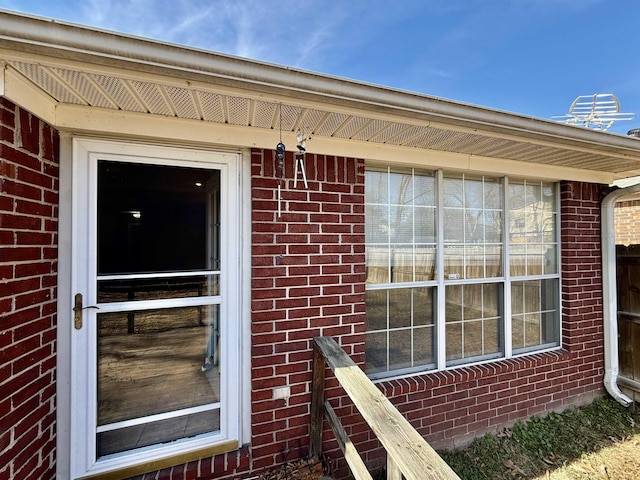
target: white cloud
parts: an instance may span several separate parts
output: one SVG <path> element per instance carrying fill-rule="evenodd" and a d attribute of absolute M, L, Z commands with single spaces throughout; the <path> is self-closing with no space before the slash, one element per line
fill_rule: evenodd
<path fill-rule="evenodd" d="M 75 16 L 66 20 L 100 28 L 217 51 L 245 57 L 306 68 L 317 63 L 317 58 L 328 48 L 346 17 L 344 4 L 330 1 L 296 0 L 88 0 L 76 3 Z"/>

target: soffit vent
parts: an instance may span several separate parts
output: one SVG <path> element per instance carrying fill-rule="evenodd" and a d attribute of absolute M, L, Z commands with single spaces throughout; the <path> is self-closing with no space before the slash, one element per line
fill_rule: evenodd
<path fill-rule="evenodd" d="M 289 104 L 249 97 L 240 92 L 215 92 L 216 85 L 193 86 L 181 80 L 154 81 L 147 78 L 135 78 L 94 71 L 85 71 L 81 67 L 69 68 L 11 59 L 8 64 L 57 102 L 136 112 L 289 132 L 300 130 L 309 135 L 329 137 L 465 154 L 490 158 L 525 161 L 581 169 L 616 172 L 633 172 L 639 168 L 638 155 L 613 153 L 609 155 L 561 146 L 546 145 L 524 139 L 496 137 L 477 133 L 431 126 L 427 123 L 420 125 L 399 121 L 331 111 L 322 107 L 310 108 Z"/>

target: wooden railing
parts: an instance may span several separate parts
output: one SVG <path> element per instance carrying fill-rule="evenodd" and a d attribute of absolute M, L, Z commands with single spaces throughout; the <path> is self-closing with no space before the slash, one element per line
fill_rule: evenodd
<path fill-rule="evenodd" d="M 310 434 L 310 455 L 318 455 L 322 454 L 322 430 L 324 414 L 334 434 L 350 468 L 355 480 L 372 480 L 372 477 L 329 402 L 324 400 L 325 366 L 329 366 L 342 387 L 387 452 L 387 480 L 460 480 L 458 476 L 401 414 L 353 361 L 346 354 L 331 337 L 315 337 L 314 342 Z"/>

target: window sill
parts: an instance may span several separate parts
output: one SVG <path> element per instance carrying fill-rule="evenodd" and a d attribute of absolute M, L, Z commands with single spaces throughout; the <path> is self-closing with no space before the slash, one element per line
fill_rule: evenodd
<path fill-rule="evenodd" d="M 443 370 L 436 370 L 421 372 L 394 377 L 382 378 L 374 381 L 380 390 L 389 397 L 432 389 L 475 380 L 489 376 L 493 376 L 554 363 L 569 361 L 572 355 L 564 348 L 558 347 L 552 350 L 532 352 L 507 359 L 502 358 L 488 361 L 482 363 L 453 366 Z"/>

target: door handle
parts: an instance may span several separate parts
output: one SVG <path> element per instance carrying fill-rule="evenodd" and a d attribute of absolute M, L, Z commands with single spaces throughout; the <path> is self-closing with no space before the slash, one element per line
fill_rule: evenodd
<path fill-rule="evenodd" d="M 80 293 L 76 293 L 74 300 L 74 306 L 73 310 L 74 314 L 74 327 L 78 330 L 82 328 L 83 324 L 83 310 L 89 308 L 100 309 L 96 306 L 83 307 L 83 295 Z"/>

